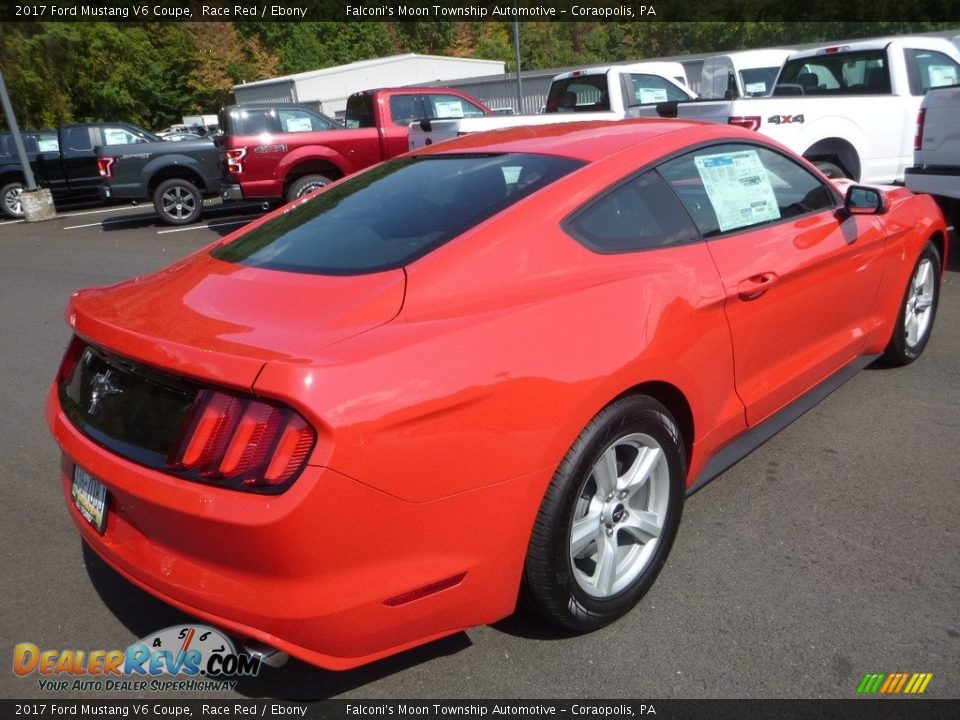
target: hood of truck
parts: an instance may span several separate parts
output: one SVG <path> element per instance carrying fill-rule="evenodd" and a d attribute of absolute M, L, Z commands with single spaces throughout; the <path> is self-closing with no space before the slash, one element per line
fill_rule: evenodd
<path fill-rule="evenodd" d="M 272 360 L 311 363 L 324 348 L 391 321 L 400 311 L 405 291 L 405 272 L 400 269 L 358 276 L 324 276 L 254 268 L 218 260 L 203 252 L 162 271 L 108 287 L 80 290 L 71 297 L 66 318 L 77 334 L 117 354 L 183 375 L 249 390 L 264 364 Z"/>

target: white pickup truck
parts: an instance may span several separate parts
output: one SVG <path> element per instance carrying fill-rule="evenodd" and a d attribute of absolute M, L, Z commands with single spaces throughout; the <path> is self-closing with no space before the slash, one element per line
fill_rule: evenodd
<path fill-rule="evenodd" d="M 597 67 L 563 73 L 552 78 L 544 111 L 537 115 L 495 116 L 414 122 L 409 127 L 408 145 L 410 150 L 469 133 L 510 127 L 575 121 L 624 119 L 632 108 L 672 101 L 679 102 L 693 99 L 697 96 L 687 87 L 684 69 L 681 63 L 656 61 L 630 64 Z"/>
<path fill-rule="evenodd" d="M 784 61 L 797 50 L 772 48 L 738 51 L 710 56 L 703 61 L 698 91 L 701 99 L 708 100 L 731 100 L 739 98 L 758 97 L 766 96 L 772 93 L 775 81 Z"/>
<path fill-rule="evenodd" d="M 960 85 L 930 90 L 924 99 L 918 114 L 914 158 L 914 166 L 906 169 L 906 185 L 915 192 L 929 193 L 935 196 L 943 209 L 945 215 L 956 231 L 960 230 L 960 159 Z"/>
<path fill-rule="evenodd" d="M 949 40 L 927 37 L 901 37 L 857 42 L 791 54 L 781 70 L 771 97 L 661 104 L 655 108 L 634 108 L 629 116 L 672 116 L 741 125 L 772 137 L 819 166 L 827 175 L 852 178 L 864 183 L 903 182 L 905 168 L 913 164 L 912 156 L 916 114 L 926 90 L 960 82 L 960 52 Z"/>

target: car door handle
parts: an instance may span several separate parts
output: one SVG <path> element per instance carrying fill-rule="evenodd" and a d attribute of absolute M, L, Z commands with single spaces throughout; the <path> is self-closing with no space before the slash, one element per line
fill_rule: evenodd
<path fill-rule="evenodd" d="M 775 283 L 777 279 L 776 273 L 770 272 L 765 272 L 750 277 L 740 282 L 738 286 L 738 294 L 741 300 L 748 301 L 757 299 L 767 292 Z"/>

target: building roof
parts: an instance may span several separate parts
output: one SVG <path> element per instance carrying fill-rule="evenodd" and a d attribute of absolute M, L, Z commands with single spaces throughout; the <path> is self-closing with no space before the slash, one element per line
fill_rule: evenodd
<path fill-rule="evenodd" d="M 235 87 L 251 87 L 267 85 L 283 82 L 307 80 L 319 77 L 336 75 L 354 70 L 361 70 L 379 66 L 416 60 L 428 60 L 432 62 L 444 62 L 471 63 L 503 67 L 503 61 L 488 60 L 448 56 L 426 55 L 414 53 L 408 53 L 381 58 L 377 58 L 305 72 L 250 82 L 242 83 Z"/>

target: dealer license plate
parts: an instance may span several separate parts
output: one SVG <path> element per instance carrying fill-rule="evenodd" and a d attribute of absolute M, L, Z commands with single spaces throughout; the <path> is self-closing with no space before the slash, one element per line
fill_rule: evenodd
<path fill-rule="evenodd" d="M 100 533 L 104 532 L 107 514 L 107 492 L 106 487 L 78 465 L 75 465 L 73 474 L 72 489 L 72 497 L 74 504 L 87 521 Z"/>

